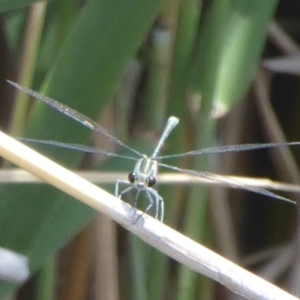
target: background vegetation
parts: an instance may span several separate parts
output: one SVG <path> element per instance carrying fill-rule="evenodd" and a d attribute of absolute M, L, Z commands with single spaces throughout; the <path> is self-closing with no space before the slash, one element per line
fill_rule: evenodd
<path fill-rule="evenodd" d="M 25 95 L 14 90 L 5 80 L 10 79 L 32 88 L 72 107 L 102 124 L 124 142 L 143 152 L 150 153 L 168 116 L 177 115 L 181 122 L 168 141 L 163 153 L 178 153 L 190 150 L 218 145 L 282 141 L 285 134 L 287 141 L 300 140 L 299 132 L 298 75 L 300 71 L 298 49 L 300 5 L 296 1 L 198 0 L 126 0 L 54 1 L 37 3 L 27 0 L 0 0 L 1 20 L 1 59 L 0 76 L 1 100 L 0 125 L 12 135 L 76 143 L 96 144 L 108 150 L 126 153 L 101 137 L 95 136 L 87 129 L 41 104 L 28 102 Z M 22 299 L 238 299 L 231 292 L 183 267 L 147 246 L 102 216 L 47 185 L 21 184 L 3 184 L 1 188 L 0 211 L 0 245 L 29 256 L 32 279 L 21 288 L 4 281 L 0 281 L 0 298 L 13 297 Z M 168 186 L 159 185 L 159 191 L 165 200 L 166 223 L 223 255 L 300 296 L 299 252 L 299 224 L 298 207 L 250 193 L 229 190 L 222 188 L 172 184 Z M 183 167 L 211 171 L 218 173 L 271 178 L 275 180 L 299 182 L 297 166 L 287 148 L 279 151 L 258 151 L 169 162 Z M 113 171 L 131 171 L 132 165 L 126 162 L 95 157 L 74 151 L 34 145 L 41 151 L 67 167 Z M 286 195 L 295 200 L 299 195 Z M 296 156 L 300 149 L 293 149 Z M 105 187 L 113 191 L 113 185 Z"/>

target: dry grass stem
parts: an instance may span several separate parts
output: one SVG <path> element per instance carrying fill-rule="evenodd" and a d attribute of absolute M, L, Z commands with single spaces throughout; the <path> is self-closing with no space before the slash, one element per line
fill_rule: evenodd
<path fill-rule="evenodd" d="M 195 271 L 215 280 L 236 293 L 251 299 L 278 299 L 293 300 L 298 299 L 259 277 L 238 266 L 176 231 L 145 214 L 142 214 L 137 223 L 132 221 L 136 219 L 136 212 L 127 204 L 70 171 L 64 168 L 1 132 L 0 133 L 0 153 L 2 157 L 23 168 L 45 181 L 79 200 L 89 206 L 105 214 L 155 248 Z"/>

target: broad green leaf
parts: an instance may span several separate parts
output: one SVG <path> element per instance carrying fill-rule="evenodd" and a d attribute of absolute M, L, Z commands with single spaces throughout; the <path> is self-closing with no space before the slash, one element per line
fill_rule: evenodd
<path fill-rule="evenodd" d="M 91 0 L 86 5 L 65 43 L 53 69 L 49 75 L 44 91 L 49 96 L 73 107 L 89 117 L 96 119 L 100 112 L 112 96 L 125 67 L 140 45 L 161 8 L 163 1 L 159 0 L 127 0 L 123 1 L 111 0 Z M 66 197 L 51 187 L 15 185 L 1 187 L 0 216 L 0 244 L 29 256 L 31 271 L 35 271 L 40 268 L 47 258 L 52 255 L 61 247 L 77 232 L 90 221 L 95 212 L 73 199 Z M 26 136 L 70 142 L 79 143 L 87 141 L 90 135 L 89 131 L 73 121 L 41 104 L 36 109 L 25 132 Z M 48 154 L 69 167 L 77 166 L 82 155 L 59 149 L 51 149 Z M 0 286 L 0 293 L 2 299 L 11 286 L 3 282 Z"/>

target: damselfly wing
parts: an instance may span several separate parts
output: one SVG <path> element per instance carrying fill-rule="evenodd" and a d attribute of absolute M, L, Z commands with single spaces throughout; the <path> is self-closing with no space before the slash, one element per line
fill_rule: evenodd
<path fill-rule="evenodd" d="M 184 169 L 164 163 L 163 160 L 170 158 L 211 154 L 219 154 L 229 152 L 245 151 L 275 147 L 300 145 L 300 142 L 276 143 L 254 144 L 245 144 L 216 147 L 197 150 L 184 153 L 165 156 L 160 156 L 159 154 L 166 140 L 171 132 L 178 123 L 179 119 L 173 116 L 168 118 L 167 123 L 155 148 L 151 156 L 148 156 L 130 147 L 112 135 L 104 128 L 94 121 L 75 110 L 59 102 L 32 90 L 13 82 L 7 81 L 20 90 L 80 123 L 95 132 L 103 135 L 107 137 L 113 142 L 127 149 L 132 152 L 133 156 L 124 156 L 102 150 L 97 148 L 80 145 L 47 140 L 23 139 L 24 141 L 50 145 L 92 153 L 99 153 L 114 157 L 134 160 L 136 161 L 134 169 L 128 176 L 128 181 L 121 180 L 117 180 L 115 187 L 115 195 L 120 198 L 132 191 L 135 191 L 134 202 L 134 206 L 137 207 L 137 202 L 141 193 L 145 193 L 149 202 L 145 212 L 147 213 L 154 207 L 156 218 L 163 222 L 164 210 L 164 203 L 163 199 L 153 187 L 156 182 L 156 176 L 158 171 L 158 167 L 162 167 L 216 182 L 229 187 L 241 189 L 291 203 L 296 203 L 289 199 L 262 188 L 250 186 L 229 177 L 206 172 Z"/>

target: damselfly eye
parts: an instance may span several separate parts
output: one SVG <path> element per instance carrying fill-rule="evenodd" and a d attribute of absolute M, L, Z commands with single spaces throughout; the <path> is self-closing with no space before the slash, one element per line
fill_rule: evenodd
<path fill-rule="evenodd" d="M 149 177 L 148 186 L 149 187 L 153 187 L 155 185 L 156 181 L 155 177 Z"/>
<path fill-rule="evenodd" d="M 129 182 L 133 184 L 134 183 L 136 178 L 136 174 L 133 172 L 131 172 L 128 176 L 128 178 Z"/>

